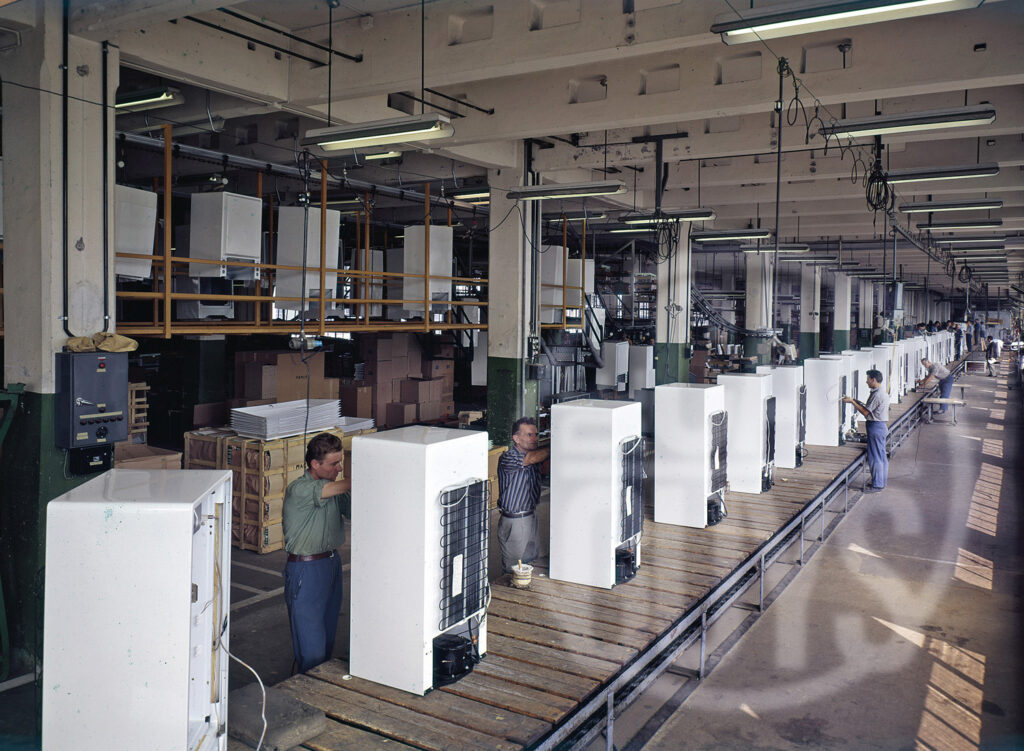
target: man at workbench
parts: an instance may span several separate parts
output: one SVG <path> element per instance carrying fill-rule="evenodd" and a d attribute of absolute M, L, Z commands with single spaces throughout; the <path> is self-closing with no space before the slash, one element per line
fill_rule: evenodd
<path fill-rule="evenodd" d="M 946 367 L 938 363 L 934 363 L 923 357 L 921 361 L 926 369 L 927 373 L 926 377 L 918 381 L 915 385 L 919 388 L 925 388 L 933 379 L 937 380 L 940 388 L 940 398 L 944 399 L 948 399 L 955 381 L 954 377 Z M 947 405 L 943 403 L 938 412 L 944 414 L 947 410 Z"/>
<path fill-rule="evenodd" d="M 866 381 L 870 391 L 866 404 L 849 397 L 843 397 L 842 401 L 851 404 L 866 419 L 867 442 L 867 459 L 872 478 L 871 485 L 864 487 L 864 493 L 878 493 L 887 486 L 888 460 L 886 451 L 887 427 L 890 400 L 887 392 L 880 388 L 884 378 L 879 370 L 871 369 L 866 372 Z"/>
<path fill-rule="evenodd" d="M 498 538 L 504 573 L 510 573 L 517 562 L 530 563 L 538 556 L 539 548 L 536 509 L 541 493 L 541 472 L 547 470 L 550 448 L 538 448 L 539 435 L 536 420 L 524 417 L 515 421 L 512 430 L 512 444 L 498 461 L 499 505 L 501 516 L 498 526 Z"/>
<path fill-rule="evenodd" d="M 287 487 L 283 507 L 283 530 L 287 560 L 285 572 L 285 599 L 289 614 L 297 671 L 304 672 L 332 657 L 342 599 L 342 567 L 338 551 L 345 539 L 343 516 L 351 516 L 350 479 L 337 479 L 342 467 L 343 447 L 340 437 L 322 432 L 310 440 L 305 455 L 307 471 Z"/>

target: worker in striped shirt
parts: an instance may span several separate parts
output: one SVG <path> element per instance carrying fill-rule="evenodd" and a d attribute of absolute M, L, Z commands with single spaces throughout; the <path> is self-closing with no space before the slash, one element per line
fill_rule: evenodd
<path fill-rule="evenodd" d="M 538 556 L 539 550 L 536 509 L 541 493 L 541 473 L 548 471 L 550 450 L 538 448 L 538 429 L 535 419 L 524 417 L 515 421 L 512 430 L 512 445 L 500 458 L 498 464 L 499 499 L 498 503 L 501 514 L 498 527 L 498 538 L 504 572 L 509 573 L 517 562 L 530 563 Z"/>

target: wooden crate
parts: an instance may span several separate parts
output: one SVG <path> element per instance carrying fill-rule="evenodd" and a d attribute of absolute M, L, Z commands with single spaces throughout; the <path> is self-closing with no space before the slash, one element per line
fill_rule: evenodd
<path fill-rule="evenodd" d="M 489 510 L 497 508 L 499 496 L 499 487 L 497 473 L 497 468 L 499 459 L 508 449 L 508 447 L 503 446 L 490 449 L 488 453 L 488 486 L 489 490 L 488 505 Z"/>
<path fill-rule="evenodd" d="M 182 453 L 142 444 L 126 441 L 115 444 L 114 459 L 115 468 L 138 469 L 182 469 Z"/>
<path fill-rule="evenodd" d="M 183 460 L 185 469 L 221 469 L 226 468 L 223 457 L 224 451 L 224 444 L 227 439 L 236 435 L 233 431 L 227 428 L 203 428 L 184 433 L 184 440 L 185 448 Z"/>
<path fill-rule="evenodd" d="M 150 387 L 144 382 L 129 383 L 128 416 L 128 442 L 135 444 L 145 444 L 148 439 L 148 394 Z"/>

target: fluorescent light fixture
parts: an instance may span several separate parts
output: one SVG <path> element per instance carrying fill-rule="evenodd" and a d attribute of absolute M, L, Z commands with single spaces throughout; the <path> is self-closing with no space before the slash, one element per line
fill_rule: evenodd
<path fill-rule="evenodd" d="M 942 223 L 924 223 L 916 225 L 917 229 L 931 232 L 934 231 L 946 231 L 967 230 L 991 228 L 997 228 L 1002 226 L 1002 220 L 987 220 L 956 222 Z"/>
<path fill-rule="evenodd" d="M 334 151 L 387 145 L 412 141 L 424 141 L 451 137 L 455 133 L 449 119 L 437 113 L 427 113 L 388 119 L 309 130 L 301 142 L 303 146 L 317 146 L 325 151 Z"/>
<path fill-rule="evenodd" d="M 982 0 L 847 0 L 843 1 L 805 0 L 801 2 L 782 3 L 751 11 L 738 18 L 736 13 L 720 15 L 710 29 L 711 34 L 720 34 L 725 44 L 735 44 L 807 33 L 975 7 L 979 5 Z"/>
<path fill-rule="evenodd" d="M 479 189 L 468 191 L 463 191 L 452 194 L 452 198 L 456 200 L 468 200 L 489 199 L 490 197 L 490 188 Z"/>
<path fill-rule="evenodd" d="M 367 161 L 378 160 L 383 160 L 397 158 L 401 156 L 402 152 L 395 150 L 367 154 L 363 155 L 363 159 Z"/>
<path fill-rule="evenodd" d="M 649 226 L 635 226 L 633 227 L 619 228 L 608 230 L 609 234 L 635 234 L 648 233 L 654 230 Z"/>
<path fill-rule="evenodd" d="M 1005 251 L 1005 246 L 997 244 L 990 245 L 966 246 L 951 247 L 949 251 L 952 255 L 957 256 L 962 255 L 966 256 L 980 252 L 1001 252 Z"/>
<path fill-rule="evenodd" d="M 842 120 L 830 125 L 823 126 L 820 130 L 823 136 L 844 139 L 961 127 L 986 125 L 994 121 L 997 113 L 992 105 L 971 105 L 962 107 L 911 113 L 875 116 Z"/>
<path fill-rule="evenodd" d="M 574 198 L 620 194 L 626 192 L 626 185 L 620 181 L 603 181 L 590 183 L 558 185 L 553 184 L 543 185 L 521 186 L 507 192 L 507 198 L 515 200 L 537 200 L 561 198 Z"/>
<path fill-rule="evenodd" d="M 708 242 L 742 241 L 749 240 L 763 240 L 770 239 L 773 235 L 771 230 L 761 229 L 749 229 L 745 230 L 724 230 L 696 232 L 690 234 L 690 241 L 699 243 Z"/>
<path fill-rule="evenodd" d="M 325 204 L 329 206 L 346 205 L 354 205 L 363 203 L 363 199 L 358 197 L 351 197 L 349 198 L 344 198 L 328 199 Z M 317 202 L 314 202 L 314 207 Z"/>
<path fill-rule="evenodd" d="M 472 205 L 489 205 L 491 201 L 487 200 L 476 200 L 468 202 Z"/>
<path fill-rule="evenodd" d="M 663 210 L 659 213 L 643 214 L 628 214 L 621 218 L 624 223 L 632 225 L 647 225 L 675 221 L 693 222 L 700 221 L 713 221 L 716 217 L 714 210 L 705 208 L 695 209 Z"/>
<path fill-rule="evenodd" d="M 607 213 L 599 211 L 566 211 L 568 212 L 545 214 L 543 217 L 545 221 L 560 221 L 564 218 L 567 221 L 591 221 L 605 219 Z"/>
<path fill-rule="evenodd" d="M 997 235 L 985 236 L 979 235 L 977 236 L 966 236 L 943 238 L 933 238 L 934 242 L 938 244 L 960 244 L 983 243 L 1001 243 L 1007 240 L 1006 235 Z"/>
<path fill-rule="evenodd" d="M 796 263 L 823 264 L 833 264 L 838 261 L 838 257 L 820 256 L 812 256 L 790 257 L 779 258 L 779 262 Z M 769 249 L 768 254 L 770 255 L 773 251 Z"/>
<path fill-rule="evenodd" d="M 901 204 L 898 210 L 904 213 L 924 213 L 950 211 L 986 210 L 1001 209 L 1003 205 L 1003 200 L 979 200 L 977 201 L 933 201 Z"/>
<path fill-rule="evenodd" d="M 179 90 L 171 87 L 162 87 L 154 89 L 149 89 L 121 94 L 116 97 L 115 110 L 121 113 L 139 112 L 166 107 L 184 103 L 185 99 Z"/>
<path fill-rule="evenodd" d="M 809 245 L 803 244 L 780 244 L 777 250 L 780 253 L 792 254 L 797 253 L 806 253 L 810 251 Z M 770 245 L 764 248 L 748 247 L 742 247 L 743 251 L 747 253 L 774 253 L 776 248 Z M 831 260 L 839 260 L 835 257 L 831 257 Z"/>
<path fill-rule="evenodd" d="M 978 255 L 976 256 L 954 256 L 955 260 L 965 263 L 972 263 L 982 261 L 1006 261 L 1006 256 L 990 255 Z"/>
<path fill-rule="evenodd" d="M 998 164 L 992 163 L 955 166 L 932 168 L 924 168 L 893 170 L 888 173 L 887 179 L 889 183 L 902 183 L 960 179 L 969 179 L 998 176 L 1000 170 Z"/>

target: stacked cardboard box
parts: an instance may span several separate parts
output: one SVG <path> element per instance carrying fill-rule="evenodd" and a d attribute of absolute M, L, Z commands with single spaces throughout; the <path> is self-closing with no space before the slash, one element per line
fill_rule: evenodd
<path fill-rule="evenodd" d="M 436 379 L 441 381 L 440 409 L 442 417 L 455 415 L 454 396 L 454 359 L 448 358 L 422 360 L 422 378 L 427 379 Z"/>
<path fill-rule="evenodd" d="M 499 497 L 499 487 L 497 474 L 498 462 L 501 456 L 508 450 L 506 446 L 491 448 L 488 453 L 488 486 L 489 490 L 488 505 L 489 510 L 497 508 Z"/>
<path fill-rule="evenodd" d="M 298 435 L 269 441 L 242 437 L 226 429 L 204 429 L 186 434 L 186 468 L 212 468 L 231 469 L 233 474 L 232 543 L 238 548 L 265 553 L 283 548 L 282 518 L 284 495 L 289 483 L 301 476 L 305 470 L 305 448 L 310 436 Z M 344 477 L 351 474 L 351 437 L 371 430 L 346 433 L 339 429 L 333 428 L 323 431 L 339 436 L 342 440 L 344 455 Z"/>
<path fill-rule="evenodd" d="M 229 406 L 233 408 L 301 399 L 310 398 L 339 399 L 340 379 L 324 377 L 325 356 L 323 352 L 259 351 L 236 352 L 235 367 L 235 398 Z"/>
<path fill-rule="evenodd" d="M 115 444 L 114 451 L 114 464 L 115 468 L 134 469 L 182 469 L 182 452 L 168 450 L 143 444 L 135 444 L 128 441 Z"/>

